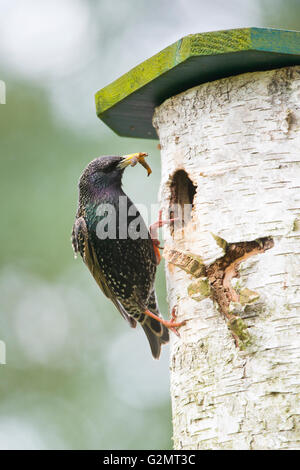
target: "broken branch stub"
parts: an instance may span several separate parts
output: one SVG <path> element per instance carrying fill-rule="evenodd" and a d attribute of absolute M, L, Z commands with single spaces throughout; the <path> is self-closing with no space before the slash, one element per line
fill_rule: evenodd
<path fill-rule="evenodd" d="M 228 243 L 219 237 L 214 236 L 217 243 L 220 239 L 225 252 L 223 257 L 219 258 L 208 266 L 205 266 L 200 256 L 194 254 L 165 247 L 163 255 L 167 262 L 172 264 L 182 269 L 192 276 L 200 279 L 188 286 L 188 293 L 193 299 L 198 301 L 202 300 L 206 297 L 210 297 L 217 304 L 220 311 L 228 320 L 228 325 L 234 337 L 236 345 L 243 348 L 250 343 L 250 336 L 247 332 L 247 327 L 241 318 L 229 311 L 231 302 L 240 304 L 244 306 L 259 298 L 259 294 L 247 288 L 243 289 L 240 293 L 232 286 L 231 280 L 239 276 L 238 270 L 240 263 L 251 257 L 264 252 L 274 246 L 274 242 L 271 237 L 267 237 L 247 242 Z"/>

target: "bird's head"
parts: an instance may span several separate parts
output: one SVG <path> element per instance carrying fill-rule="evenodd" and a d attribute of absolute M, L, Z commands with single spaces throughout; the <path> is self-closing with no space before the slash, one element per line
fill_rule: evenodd
<path fill-rule="evenodd" d="M 128 166 L 134 166 L 138 163 L 142 164 L 147 169 L 148 177 L 151 173 L 151 169 L 145 161 L 145 157 L 147 153 L 140 152 L 122 156 L 101 156 L 91 161 L 84 170 L 79 181 L 79 188 L 82 190 L 95 187 L 100 189 L 115 184 L 121 184 L 121 180 L 124 169 Z"/>

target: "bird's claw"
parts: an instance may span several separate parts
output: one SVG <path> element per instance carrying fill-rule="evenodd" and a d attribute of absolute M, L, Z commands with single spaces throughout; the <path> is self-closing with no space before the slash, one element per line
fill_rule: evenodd
<path fill-rule="evenodd" d="M 159 243 L 158 236 L 158 228 L 160 228 L 164 225 L 169 224 L 177 220 L 177 218 L 173 218 L 166 220 L 162 220 L 162 210 L 160 210 L 159 213 L 158 221 L 157 221 L 150 225 L 149 229 L 152 240 L 158 240 Z"/>
<path fill-rule="evenodd" d="M 145 310 L 144 313 L 146 315 L 157 320 L 159 322 L 165 326 L 178 336 L 180 337 L 180 333 L 176 329 L 186 324 L 186 321 L 178 322 L 177 323 L 176 311 L 177 307 L 175 305 L 172 310 L 171 316 L 171 320 L 167 321 L 152 312 L 148 309 Z"/>
<path fill-rule="evenodd" d="M 185 320 L 181 322 L 177 322 L 177 306 L 174 306 L 172 309 L 171 315 L 171 319 L 169 323 L 170 325 L 174 325 L 169 327 L 171 331 L 177 335 L 179 337 L 180 337 L 180 333 L 178 332 L 177 328 L 186 324 L 186 322 Z"/>

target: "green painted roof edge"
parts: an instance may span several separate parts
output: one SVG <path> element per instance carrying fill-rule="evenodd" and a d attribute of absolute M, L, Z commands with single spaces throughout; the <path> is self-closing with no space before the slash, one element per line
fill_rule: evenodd
<path fill-rule="evenodd" d="M 97 115 L 100 117 L 106 111 L 133 93 L 192 56 L 207 55 L 214 55 L 247 50 L 256 50 L 287 54 L 300 54 L 300 34 L 296 31 L 281 30 L 268 28 L 256 28 L 252 27 L 238 29 L 226 30 L 188 35 L 169 46 L 135 67 L 128 72 L 97 92 L 95 96 Z"/>
<path fill-rule="evenodd" d="M 285 54 L 300 54 L 300 32 L 298 31 L 285 30 L 268 28 L 251 28 L 251 42 L 252 46 L 251 49 L 256 50 Z"/>

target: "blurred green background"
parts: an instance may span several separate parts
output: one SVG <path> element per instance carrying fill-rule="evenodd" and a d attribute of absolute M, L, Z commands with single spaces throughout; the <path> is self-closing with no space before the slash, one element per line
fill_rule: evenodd
<path fill-rule="evenodd" d="M 94 106 L 94 93 L 137 64 L 183 36 L 190 33 L 247 26 L 263 26 L 300 29 L 300 0 L 229 0 L 225 3 L 217 0 L 151 0 L 43 0 L 0 0 L 0 79 L 5 81 L 7 89 L 6 104 L 0 104 L 0 196 L 2 228 L 0 232 L 0 340 L 6 341 L 7 365 L 0 365 L 0 449 L 167 449 L 172 447 L 171 413 L 169 394 L 168 351 L 165 347 L 160 361 L 153 361 L 146 338 L 140 330 L 131 330 L 101 292 L 80 259 L 74 260 L 70 242 L 70 234 L 77 205 L 77 181 L 83 169 L 90 160 L 102 154 L 124 154 L 139 151 L 148 151 L 153 174 L 148 180 L 142 167 L 126 170 L 123 187 L 135 202 L 149 205 L 156 201 L 160 177 L 160 159 L 157 141 L 135 140 L 117 137 L 96 118 Z M 157 286 L 161 311 L 168 315 L 163 268 L 163 262 L 158 271 Z"/>

